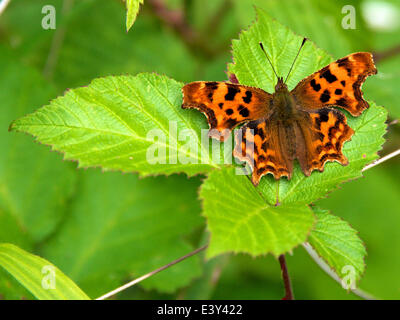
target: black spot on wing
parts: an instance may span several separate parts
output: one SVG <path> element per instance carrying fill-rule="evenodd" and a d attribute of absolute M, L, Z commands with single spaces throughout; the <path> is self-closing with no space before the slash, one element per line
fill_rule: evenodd
<path fill-rule="evenodd" d="M 224 104 L 225 103 L 219 103 L 218 105 L 220 109 L 222 109 Z"/>
<path fill-rule="evenodd" d="M 337 105 L 342 106 L 346 106 L 346 99 L 344 98 L 339 98 L 341 99 L 337 99 L 335 103 Z"/>
<path fill-rule="evenodd" d="M 333 148 L 333 146 L 331 142 L 327 142 L 324 146 L 324 148 L 327 152 L 328 151 Z"/>
<path fill-rule="evenodd" d="M 346 83 L 343 79 L 341 82 L 341 83 L 344 88 L 346 84 Z"/>
<path fill-rule="evenodd" d="M 260 127 L 257 131 L 257 134 L 260 136 L 261 140 L 264 140 L 265 136 L 264 130 L 261 128 Z"/>
<path fill-rule="evenodd" d="M 265 141 L 263 142 L 261 147 L 264 152 L 266 152 L 269 146 L 267 142 Z"/>
<path fill-rule="evenodd" d="M 245 96 L 243 97 L 243 101 L 248 104 L 249 103 L 251 102 L 252 98 L 252 92 L 247 90 L 245 93 Z"/>
<path fill-rule="evenodd" d="M 321 88 L 321 85 L 316 83 L 315 79 L 312 79 L 310 83 L 310 84 L 314 91 L 318 92 Z"/>
<path fill-rule="evenodd" d="M 232 129 L 234 127 L 238 124 L 237 119 L 229 118 L 231 119 L 227 119 L 225 122 L 225 123 L 227 127 L 227 128 Z"/>
<path fill-rule="evenodd" d="M 315 128 L 319 130 L 321 129 L 321 122 L 327 122 L 329 118 L 329 112 L 330 110 L 326 108 L 322 109 L 321 108 L 318 112 L 319 117 L 316 117 L 315 120 Z"/>
<path fill-rule="evenodd" d="M 245 118 L 249 116 L 250 113 L 248 109 L 245 107 L 241 105 L 240 105 L 239 109 L 238 109 L 241 116 Z"/>
<path fill-rule="evenodd" d="M 325 78 L 329 83 L 333 83 L 333 82 L 337 81 L 337 77 L 331 73 L 329 69 L 327 69 L 327 70 L 323 72 L 320 76 L 320 78 Z"/>
<path fill-rule="evenodd" d="M 335 92 L 336 95 L 341 95 L 342 94 L 342 90 L 340 89 L 336 89 Z"/>
<path fill-rule="evenodd" d="M 349 63 L 349 59 L 346 57 L 344 58 L 342 58 L 336 61 L 339 67 L 343 67 L 345 66 Z"/>
<path fill-rule="evenodd" d="M 329 130 L 328 135 L 331 140 L 336 134 L 338 130 L 336 127 L 331 127 Z M 332 143 L 331 146 L 332 147 L 333 147 Z"/>
<path fill-rule="evenodd" d="M 208 89 L 212 91 L 216 90 L 218 87 L 218 83 L 216 82 L 208 82 L 205 84 L 207 88 Z"/>
<path fill-rule="evenodd" d="M 234 100 L 237 93 L 241 91 L 240 90 L 234 86 L 228 86 L 228 92 L 225 96 L 225 100 L 232 101 Z"/>
<path fill-rule="evenodd" d="M 264 141 L 265 135 L 264 131 L 262 127 L 257 126 L 258 124 L 259 123 L 255 122 L 255 126 L 252 128 L 250 128 L 254 130 L 253 133 L 254 136 L 259 135 L 262 141 L 263 139 Z"/>
<path fill-rule="evenodd" d="M 321 95 L 320 97 L 320 101 L 324 103 L 330 100 L 330 94 L 329 90 L 325 90 Z"/>
<path fill-rule="evenodd" d="M 261 162 L 264 162 L 266 160 L 265 156 L 261 155 L 259 155 L 257 160 Z"/>
<path fill-rule="evenodd" d="M 229 108 L 230 109 L 225 110 L 225 113 L 228 115 L 232 115 L 233 114 L 233 110 Z"/>
<path fill-rule="evenodd" d="M 319 112 L 320 118 L 319 118 L 321 122 L 327 122 L 329 118 L 329 114 L 330 110 L 326 109 L 321 109 Z"/>

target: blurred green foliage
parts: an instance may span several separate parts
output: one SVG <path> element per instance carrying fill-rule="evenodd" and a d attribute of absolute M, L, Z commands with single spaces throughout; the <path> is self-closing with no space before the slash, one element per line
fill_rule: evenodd
<path fill-rule="evenodd" d="M 11 242 L 30 252 L 37 253 L 55 264 L 93 299 L 132 278 L 139 276 L 192 250 L 203 241 L 204 222 L 201 218 L 197 190 L 202 178 L 179 176 L 139 179 L 133 174 L 101 173 L 99 169 L 75 170 L 76 164 L 61 161 L 61 156 L 50 152 L 49 148 L 32 143 L 31 137 L 6 132 L 11 121 L 44 105 L 67 89 L 88 84 L 95 77 L 122 74 L 134 74 L 144 71 L 160 73 L 184 82 L 199 80 L 226 80 L 226 65 L 230 60 L 230 41 L 255 18 L 253 5 L 257 5 L 299 34 L 307 37 L 337 58 L 355 51 L 371 51 L 384 58 L 377 60 L 378 76 L 367 79 L 364 89 L 366 97 L 387 108 L 391 120 L 400 118 L 400 98 L 397 93 L 400 83 L 400 54 L 385 57 L 384 53 L 399 46 L 400 25 L 385 29 L 373 27 L 367 8 L 369 3 L 388 3 L 400 14 L 400 4 L 396 1 L 326 1 L 288 0 L 272 1 L 250 0 L 165 0 L 169 8 L 183 12 L 196 35 L 193 42 L 166 24 L 155 12 L 150 0 L 144 3 L 134 25 L 127 34 L 125 24 L 125 3 L 118 0 L 34 0 L 12 1 L 0 18 L 0 96 L 3 108 L 0 122 L 0 242 Z M 346 220 L 359 232 L 367 247 L 366 272 L 360 283 L 360 287 L 378 298 L 393 299 L 400 298 L 400 278 L 396 272 L 400 267 L 400 183 L 400 159 L 393 159 L 366 172 L 364 178 L 347 183 L 318 204 Z M 203 265 L 204 256 L 200 255 L 170 269 L 117 296 L 121 299 L 168 298 L 280 299 L 283 295 L 279 265 L 274 257 L 252 258 L 246 255 L 228 255 L 214 258 Z M 307 299 L 353 299 L 358 297 L 345 291 L 316 265 L 300 246 L 287 258 L 296 298 Z M 0 269 L 0 295 L 5 298 L 33 298 L 12 278 Z M 342 7 L 350 2 L 356 7 L 357 26 L 355 30 L 341 28 Z M 57 29 L 42 30 L 42 6 L 53 3 L 57 11 Z M 395 124 L 388 127 L 387 142 L 381 155 L 397 149 L 400 144 L 400 128 Z"/>

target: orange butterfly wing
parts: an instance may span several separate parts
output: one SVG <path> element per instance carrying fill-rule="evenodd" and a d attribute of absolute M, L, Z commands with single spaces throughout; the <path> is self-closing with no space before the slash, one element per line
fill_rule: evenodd
<path fill-rule="evenodd" d="M 292 174 L 293 166 L 293 161 L 295 157 L 295 145 L 291 140 L 294 136 L 294 132 L 292 126 L 283 126 L 273 118 L 271 119 L 262 119 L 249 122 L 236 132 L 235 143 L 234 156 L 240 160 L 248 163 L 252 169 L 252 183 L 257 186 L 261 178 L 268 173 L 273 174 L 276 180 L 286 175 L 290 179 Z"/>
<path fill-rule="evenodd" d="M 334 109 L 325 108 L 312 112 L 303 112 L 301 115 L 301 120 L 297 121 L 295 129 L 295 133 L 297 146 L 296 151 L 296 157 L 298 160 L 301 168 L 305 175 L 309 177 L 313 170 L 318 170 L 322 172 L 327 161 L 336 161 L 343 165 L 347 165 L 348 161 L 342 152 L 343 144 L 351 139 L 354 132 L 347 124 L 347 120 L 343 113 Z"/>
<path fill-rule="evenodd" d="M 183 87 L 183 101 L 182 108 L 194 108 L 199 110 L 207 116 L 208 122 L 210 127 L 209 136 L 224 141 L 228 136 L 232 129 L 245 121 L 254 120 L 264 117 L 270 112 L 269 107 L 269 102 L 272 96 L 261 89 L 247 86 L 222 82 L 208 82 L 200 81 L 187 84 Z"/>
<path fill-rule="evenodd" d="M 305 110 L 313 110 L 331 106 L 338 106 L 348 111 L 354 116 L 359 116 L 363 111 L 369 107 L 368 103 L 363 99 L 361 87 L 367 76 L 376 74 L 377 70 L 374 64 L 372 54 L 367 52 L 360 52 L 351 54 L 332 63 L 299 82 L 299 83 L 291 92 L 298 104 Z"/>
<path fill-rule="evenodd" d="M 261 177 L 271 172 L 276 180 L 285 175 L 290 181 L 293 171 L 293 160 L 297 158 L 304 175 L 309 176 L 313 170 L 323 171 L 325 163 L 329 161 L 336 161 L 346 166 L 349 162 L 342 152 L 343 143 L 351 139 L 354 132 L 347 124 L 346 117 L 338 110 L 324 108 L 313 112 L 299 111 L 297 119 L 288 125 L 283 125 L 280 120 L 273 117 L 249 122 L 236 133 L 236 143 L 234 151 L 234 156 L 248 163 L 252 169 L 252 183 L 257 186 Z"/>

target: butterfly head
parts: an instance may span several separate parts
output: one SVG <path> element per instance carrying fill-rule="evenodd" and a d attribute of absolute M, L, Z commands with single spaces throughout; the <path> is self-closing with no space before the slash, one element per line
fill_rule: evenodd
<path fill-rule="evenodd" d="M 288 88 L 285 83 L 288 79 L 294 65 L 299 55 L 302 48 L 307 40 L 307 38 L 303 38 L 302 42 L 296 56 L 293 61 L 285 80 L 283 80 L 283 77 L 279 77 L 264 48 L 262 43 L 260 42 L 259 44 L 261 49 L 264 53 L 274 73 L 278 79 L 278 81 L 275 87 L 275 92 L 284 92 L 288 91 Z"/>
<path fill-rule="evenodd" d="M 288 87 L 287 86 L 284 82 L 283 77 L 278 77 L 278 81 L 275 87 L 275 92 L 281 92 L 288 91 Z"/>

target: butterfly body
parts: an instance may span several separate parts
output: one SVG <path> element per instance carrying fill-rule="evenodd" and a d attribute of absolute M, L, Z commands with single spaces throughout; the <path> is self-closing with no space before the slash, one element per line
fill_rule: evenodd
<path fill-rule="evenodd" d="M 360 115 L 369 105 L 362 97 L 361 86 L 367 76 L 377 72 L 370 53 L 363 52 L 352 54 L 334 62 L 304 79 L 291 91 L 279 76 L 274 93 L 270 94 L 259 88 L 223 82 L 193 82 L 183 86 L 183 108 L 196 108 L 207 116 L 210 127 L 209 136 L 224 141 L 231 130 L 237 126 L 244 123 L 236 135 L 233 156 L 248 163 L 252 168 L 252 182 L 256 186 L 264 174 L 271 173 L 277 180 L 284 176 L 291 179 L 293 171 L 293 163 L 296 158 L 304 174 L 308 177 L 313 170 L 323 171 L 326 161 L 336 161 L 346 166 L 349 162 L 342 152 L 343 144 L 351 139 L 354 132 L 347 124 L 347 119 L 343 113 L 330 107 L 340 107 L 348 111 L 354 116 Z M 248 141 L 254 144 L 253 148 L 248 148 Z"/>
<path fill-rule="evenodd" d="M 286 85 L 280 77 L 275 88 L 275 93 L 272 95 L 270 107 L 273 112 L 275 116 L 282 120 L 291 120 L 297 114 L 296 105 L 295 101 L 291 95 Z"/>

